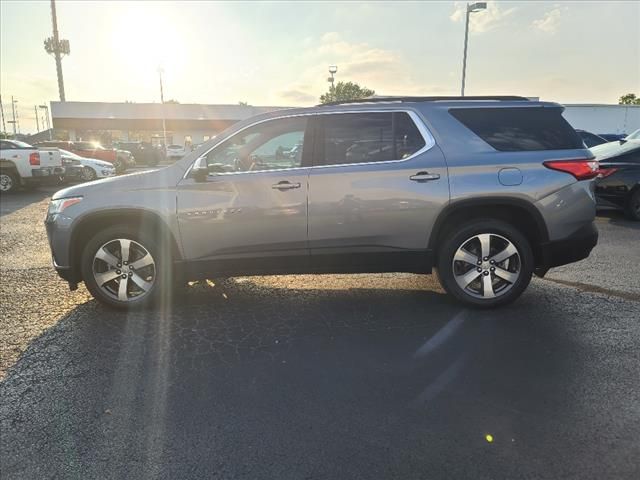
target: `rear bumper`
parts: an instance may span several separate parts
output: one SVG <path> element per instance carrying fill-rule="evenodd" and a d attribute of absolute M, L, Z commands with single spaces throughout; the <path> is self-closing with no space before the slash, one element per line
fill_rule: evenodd
<path fill-rule="evenodd" d="M 591 250 L 597 245 L 598 237 L 598 231 L 594 223 L 589 223 L 571 235 L 561 240 L 553 241 L 542 244 L 541 248 L 543 263 L 542 267 L 546 269 L 571 263 L 587 258 L 590 254 Z"/>

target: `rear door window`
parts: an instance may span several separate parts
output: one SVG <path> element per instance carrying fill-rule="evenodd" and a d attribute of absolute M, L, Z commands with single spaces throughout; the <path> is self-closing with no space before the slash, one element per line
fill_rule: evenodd
<path fill-rule="evenodd" d="M 409 115 L 405 112 L 372 112 L 364 113 L 328 114 L 319 116 L 320 126 L 320 139 L 315 163 L 321 165 L 339 165 L 359 163 L 367 163 L 405 159 L 425 147 L 425 141 L 417 127 Z"/>
<path fill-rule="evenodd" d="M 451 109 L 450 114 L 495 149 L 501 151 L 528 151 L 551 150 L 578 149 L 584 148 L 581 137 L 562 116 L 561 108 L 537 107 L 503 107 L 501 108 L 467 108 Z"/>

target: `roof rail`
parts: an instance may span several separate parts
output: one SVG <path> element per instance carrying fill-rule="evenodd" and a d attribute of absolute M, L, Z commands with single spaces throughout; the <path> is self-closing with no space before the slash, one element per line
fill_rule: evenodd
<path fill-rule="evenodd" d="M 528 98 L 520 96 L 434 96 L 381 96 L 377 97 L 370 97 L 362 99 L 358 99 L 341 101 L 336 101 L 318 105 L 319 106 L 327 106 L 348 104 L 369 103 L 413 102 L 425 102 L 448 101 L 529 101 Z"/>

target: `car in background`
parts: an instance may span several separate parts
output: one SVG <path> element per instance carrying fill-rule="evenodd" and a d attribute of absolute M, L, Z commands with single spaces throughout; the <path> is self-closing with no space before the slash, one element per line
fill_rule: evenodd
<path fill-rule="evenodd" d="M 586 147 L 589 148 L 608 142 L 609 141 L 600 136 L 584 130 L 576 129 L 576 131 L 582 139 Z"/>
<path fill-rule="evenodd" d="M 82 157 L 103 160 L 111 163 L 115 168 L 117 173 L 123 173 L 130 166 L 135 165 L 135 160 L 130 152 L 114 149 L 106 148 L 96 142 L 76 141 L 46 141 L 35 144 L 39 147 L 53 147 L 66 150 Z"/>
<path fill-rule="evenodd" d="M 130 141 L 118 142 L 114 143 L 114 146 L 119 149 L 130 152 L 133 156 L 137 164 L 145 164 L 149 166 L 155 166 L 161 161 L 163 154 L 160 148 L 153 146 L 150 142 Z"/>
<path fill-rule="evenodd" d="M 603 138 L 608 142 L 611 142 L 621 140 L 623 139 L 628 135 L 624 134 L 620 134 L 606 133 L 602 134 L 602 133 L 597 135 Z"/>
<path fill-rule="evenodd" d="M 600 172 L 596 182 L 595 191 L 598 208 L 611 208 L 624 211 L 627 217 L 633 220 L 640 221 L 640 140 L 630 135 L 624 140 L 617 142 L 611 142 L 594 147 L 591 150 L 599 164 Z"/>
<path fill-rule="evenodd" d="M 0 191 L 6 193 L 15 191 L 22 186 L 33 186 L 53 180 L 57 181 L 64 176 L 65 171 L 59 149 L 36 146 L 17 140 L 0 139 Z"/>
<path fill-rule="evenodd" d="M 185 147 L 180 145 L 175 144 L 171 144 L 166 147 L 166 155 L 168 159 L 177 159 L 181 158 L 187 153 Z"/>
<path fill-rule="evenodd" d="M 81 170 L 77 179 L 81 181 L 90 181 L 101 178 L 111 177 L 116 175 L 116 169 L 112 163 L 101 160 L 93 159 L 80 156 L 72 152 L 66 150 L 60 149 L 63 161 L 71 162 L 75 165 L 81 165 Z"/>

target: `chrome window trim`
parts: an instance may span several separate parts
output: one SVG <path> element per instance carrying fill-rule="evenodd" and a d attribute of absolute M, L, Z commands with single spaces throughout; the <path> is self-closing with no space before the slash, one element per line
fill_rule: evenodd
<path fill-rule="evenodd" d="M 290 171 L 301 170 L 310 170 L 318 168 L 343 167 L 365 165 L 374 165 L 406 162 L 424 153 L 434 147 L 436 143 L 434 138 L 422 119 L 414 110 L 405 108 L 399 108 L 397 109 L 352 109 L 336 111 L 318 111 L 284 115 L 261 120 L 248 125 L 219 141 L 196 159 L 192 163 L 183 175 L 183 179 L 187 178 L 192 168 L 199 159 L 205 157 L 213 150 L 230 138 L 248 129 L 261 124 L 272 121 L 298 117 L 305 117 L 321 115 L 377 113 L 407 113 L 420 133 L 425 144 L 421 149 L 415 152 L 408 157 L 403 159 L 368 162 L 364 162 L 340 164 L 320 165 L 294 167 L 278 169 L 217 173 L 211 177 L 253 173 L 260 173 Z"/>

